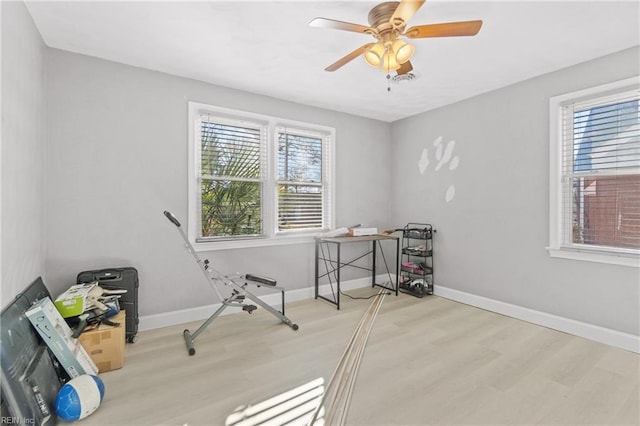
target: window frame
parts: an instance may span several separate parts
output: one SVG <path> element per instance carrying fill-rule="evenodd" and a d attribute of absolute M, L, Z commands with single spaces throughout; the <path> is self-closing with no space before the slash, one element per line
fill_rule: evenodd
<path fill-rule="evenodd" d="M 602 99 L 633 90 L 640 91 L 640 76 L 634 77 L 560 95 L 551 97 L 549 103 L 549 126 L 550 130 L 549 145 L 550 172 L 549 191 L 549 245 L 546 249 L 551 257 L 635 267 L 640 269 L 640 250 L 600 246 L 590 247 L 589 245 L 566 243 L 563 232 L 567 225 L 562 221 L 571 215 L 565 215 L 563 209 L 563 175 L 562 168 L 564 160 L 563 155 L 564 143 L 562 127 L 562 113 L 563 107 L 571 103 Z"/>
<path fill-rule="evenodd" d="M 284 179 L 279 179 L 277 146 L 279 141 L 280 135 L 282 134 L 321 139 L 322 141 L 322 155 L 321 178 L 320 183 L 314 183 L 308 182 L 308 186 L 319 186 L 322 190 L 322 195 L 328 190 L 326 176 L 330 173 L 329 163 L 324 159 L 327 156 L 326 149 L 330 142 L 331 135 L 324 134 L 297 127 L 279 125 L 274 128 L 273 138 L 274 142 L 274 185 L 275 217 L 275 221 L 273 225 L 276 233 L 284 235 L 298 233 L 303 231 L 292 229 L 288 229 L 280 230 L 278 214 L 279 208 L 278 186 L 282 184 L 294 184 L 297 182 Z M 333 228 L 332 224 L 326 223 L 327 218 L 324 214 L 322 218 L 324 226 L 319 230 L 328 230 Z M 325 200 L 323 196 L 323 212 L 330 207 L 326 204 L 332 205 L 333 201 Z"/>
<path fill-rule="evenodd" d="M 335 212 L 335 128 L 276 117 L 226 108 L 198 102 L 188 101 L 188 209 L 187 236 L 196 251 L 205 251 L 308 243 L 313 242 L 316 235 L 327 230 L 334 228 Z M 223 237 L 210 240 L 201 240 L 200 235 L 200 183 L 199 144 L 200 144 L 198 119 L 201 114 L 209 114 L 214 118 L 232 124 L 241 125 L 261 126 L 264 133 L 262 139 L 266 146 L 261 149 L 265 154 L 262 198 L 262 219 L 263 235 Z M 277 133 L 282 128 L 323 138 L 323 187 L 328 193 L 323 198 L 323 227 L 316 229 L 278 231 L 277 166 Z"/>

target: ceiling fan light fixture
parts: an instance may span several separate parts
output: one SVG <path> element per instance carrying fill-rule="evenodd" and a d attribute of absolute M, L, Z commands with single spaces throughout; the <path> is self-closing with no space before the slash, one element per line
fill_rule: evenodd
<path fill-rule="evenodd" d="M 372 8 L 368 16 L 370 26 L 319 17 L 312 20 L 310 25 L 314 27 L 328 28 L 370 35 L 375 38 L 376 42 L 364 44 L 326 68 L 325 71 L 335 71 L 359 56 L 363 57 L 368 64 L 388 74 L 392 70 L 400 70 L 399 74 L 405 74 L 414 68 L 410 61 L 416 48 L 411 44 L 397 38 L 401 36 L 411 40 L 424 38 L 473 36 L 478 33 L 482 25 L 482 20 L 465 21 L 420 25 L 405 28 L 408 22 L 425 2 L 425 0 L 400 0 L 398 1 L 386 1 Z"/>
<path fill-rule="evenodd" d="M 411 44 L 398 39 L 394 42 L 392 46 L 392 50 L 395 54 L 396 60 L 399 64 L 403 64 L 411 59 L 415 51 L 415 47 Z"/>
<path fill-rule="evenodd" d="M 395 53 L 393 51 L 389 51 L 384 54 L 382 63 L 380 69 L 384 72 L 394 71 L 400 69 L 401 65 L 397 60 Z"/>
<path fill-rule="evenodd" d="M 372 67 L 377 68 L 381 65 L 383 61 L 382 59 L 385 54 L 385 48 L 384 43 L 378 42 L 370 48 L 366 50 L 363 56 L 366 62 Z"/>

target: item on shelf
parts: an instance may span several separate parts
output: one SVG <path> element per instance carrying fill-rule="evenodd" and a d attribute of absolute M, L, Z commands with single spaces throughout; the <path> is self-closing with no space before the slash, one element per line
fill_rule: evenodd
<path fill-rule="evenodd" d="M 405 292 L 416 296 L 421 297 L 428 293 L 428 285 L 424 279 L 414 279 L 416 280 L 409 281 L 401 285 L 401 289 Z"/>

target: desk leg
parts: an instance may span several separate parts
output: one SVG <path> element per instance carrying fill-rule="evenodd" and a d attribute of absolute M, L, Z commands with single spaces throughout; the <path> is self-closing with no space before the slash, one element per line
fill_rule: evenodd
<path fill-rule="evenodd" d="M 315 246 L 315 295 L 315 299 L 319 298 L 318 297 L 319 291 L 319 246 L 320 242 L 316 239 Z"/>
<path fill-rule="evenodd" d="M 396 277 L 395 290 L 396 296 L 398 296 L 399 288 L 399 280 L 400 260 L 400 241 L 398 237 L 396 240 Z"/>
<path fill-rule="evenodd" d="M 376 241 L 372 241 L 372 288 L 375 286 L 376 282 L 376 266 L 377 250 Z"/>
<path fill-rule="evenodd" d="M 340 301 L 341 283 L 341 279 L 340 275 L 341 269 L 341 245 L 339 242 L 337 245 L 337 287 L 336 300 L 337 310 L 341 309 L 340 308 Z"/>

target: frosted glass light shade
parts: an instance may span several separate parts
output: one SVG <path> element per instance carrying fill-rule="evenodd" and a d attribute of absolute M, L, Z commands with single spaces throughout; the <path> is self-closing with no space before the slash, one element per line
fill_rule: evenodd
<path fill-rule="evenodd" d="M 392 50 L 395 54 L 396 60 L 399 64 L 403 64 L 410 60 L 413 55 L 415 51 L 415 47 L 411 44 L 405 42 L 401 40 L 396 40 L 392 46 Z"/>
<path fill-rule="evenodd" d="M 372 67 L 379 68 L 384 72 L 397 70 L 412 57 L 415 50 L 414 46 L 401 40 L 395 40 L 392 44 L 387 42 L 386 46 L 382 41 L 377 43 L 367 50 L 365 52 L 363 56 L 366 62 Z"/>
<path fill-rule="evenodd" d="M 384 43 L 378 42 L 369 49 L 364 53 L 364 58 L 367 63 L 373 67 L 378 68 L 382 62 L 382 58 L 384 54 L 385 50 Z"/>
<path fill-rule="evenodd" d="M 396 55 L 392 53 L 394 52 L 388 52 L 390 53 L 385 53 L 383 57 L 383 61 L 381 67 L 380 67 L 383 72 L 391 71 L 395 71 L 401 67 L 401 64 L 397 62 Z"/>

